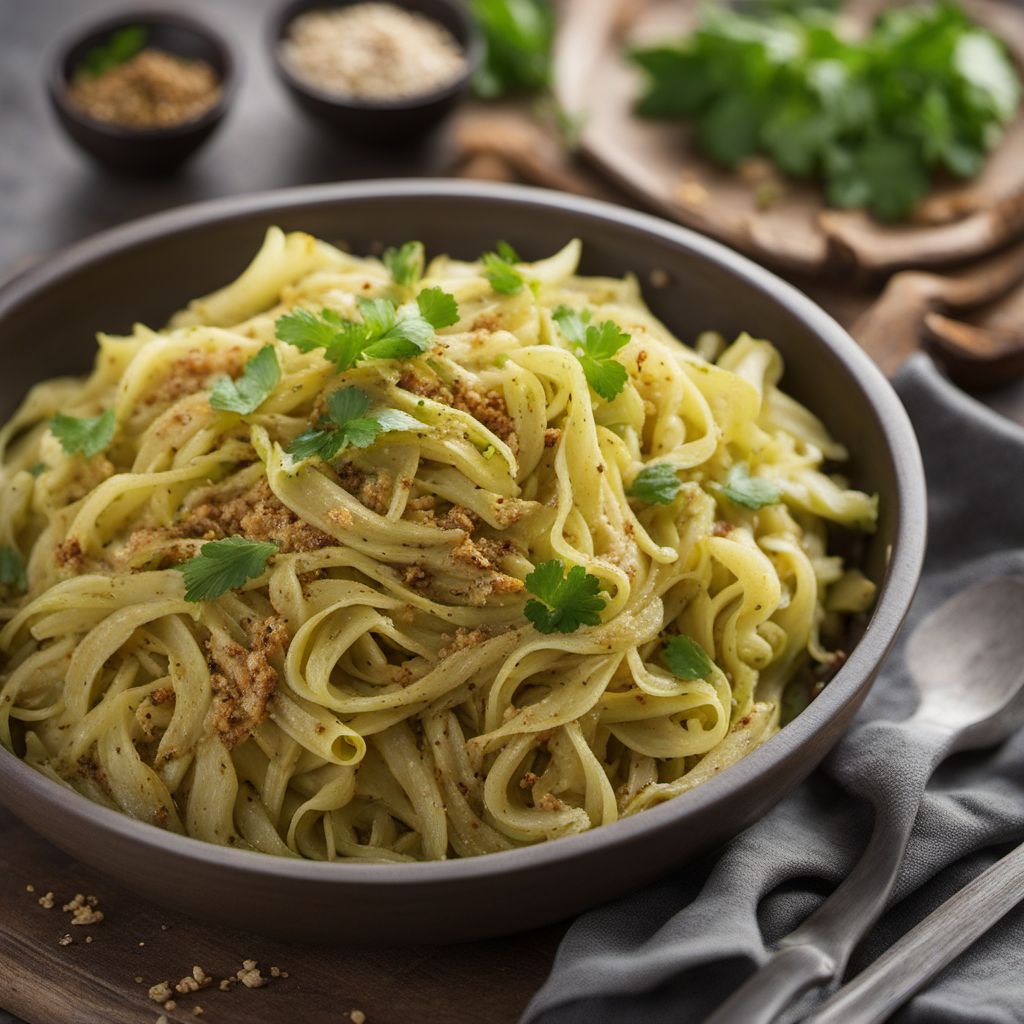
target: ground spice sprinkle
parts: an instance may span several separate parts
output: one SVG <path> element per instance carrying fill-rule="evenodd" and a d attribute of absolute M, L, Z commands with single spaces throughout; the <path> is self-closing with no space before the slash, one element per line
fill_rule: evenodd
<path fill-rule="evenodd" d="M 218 102 L 221 91 L 220 84 L 213 68 L 206 61 L 185 59 L 156 49 L 146 49 L 124 62 L 97 75 L 78 73 L 67 90 L 68 99 L 94 120 L 142 130 L 164 128 L 198 119 Z"/>

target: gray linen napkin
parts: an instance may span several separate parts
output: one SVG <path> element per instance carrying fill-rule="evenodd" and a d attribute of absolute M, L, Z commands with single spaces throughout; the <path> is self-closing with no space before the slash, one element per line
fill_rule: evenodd
<path fill-rule="evenodd" d="M 916 702 L 903 660 L 902 643 L 923 616 L 961 588 L 999 574 L 1024 574 L 1024 431 L 976 403 L 948 383 L 925 356 L 918 356 L 902 371 L 896 387 L 915 425 L 923 453 L 929 488 L 929 548 L 924 578 L 901 639 L 850 731 L 817 773 L 768 815 L 717 853 L 681 867 L 674 875 L 647 890 L 584 915 L 568 929 L 548 979 L 524 1013 L 522 1024 L 697 1024 L 765 958 L 769 946 L 798 925 L 847 874 L 864 847 L 872 819 L 871 803 L 899 800 L 920 756 L 891 727 L 911 712 Z M 854 974 L 1024 836 L 1024 733 L 991 752 L 952 757 L 937 772 L 916 823 L 911 843 L 890 907 L 859 949 L 849 969 Z M 1024 909 L 1010 914 L 892 1019 L 900 1024 L 1017 1024 L 1024 1021 Z M 789 1017 L 795 1021 L 819 998 L 812 994 Z M 871 770 L 886 750 L 886 771 Z M 1006 623 L 1008 629 L 1024 629 L 1024 622 Z"/>

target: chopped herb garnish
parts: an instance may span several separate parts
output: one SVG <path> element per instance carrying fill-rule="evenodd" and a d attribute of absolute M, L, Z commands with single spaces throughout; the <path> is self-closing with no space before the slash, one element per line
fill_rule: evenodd
<path fill-rule="evenodd" d="M 631 335 L 622 331 L 612 320 L 605 321 L 598 325 L 589 324 L 590 316 L 589 311 L 579 312 L 561 304 L 552 314 L 563 334 L 572 345 L 574 353 L 581 364 L 588 382 L 595 392 L 607 401 L 612 401 L 621 392 L 627 381 L 628 375 L 626 368 L 612 357 L 630 341 Z"/>
<path fill-rule="evenodd" d="M 746 463 L 737 463 L 730 469 L 725 482 L 721 487 L 721 492 L 732 501 L 745 507 L 755 510 L 780 503 L 781 491 L 773 482 L 762 477 L 751 476 Z"/>
<path fill-rule="evenodd" d="M 412 287 L 419 281 L 423 274 L 425 260 L 424 245 L 418 241 L 409 241 L 397 248 L 388 248 L 383 255 L 383 262 L 391 275 L 395 283 L 403 287 Z"/>
<path fill-rule="evenodd" d="M 254 412 L 270 395 L 280 380 L 280 368 L 273 345 L 264 345 L 246 364 L 237 381 L 225 376 L 214 383 L 209 404 L 213 409 L 238 413 L 244 415 Z"/>
<path fill-rule="evenodd" d="M 669 670 L 678 678 L 684 680 L 706 679 L 711 675 L 714 665 L 710 656 L 698 642 L 685 635 L 675 635 L 666 640 L 662 649 L 662 656 Z"/>
<path fill-rule="evenodd" d="M 0 551 L 0 583 L 20 593 L 27 590 L 27 582 L 23 558 L 17 550 L 9 546 L 1 546 Z"/>
<path fill-rule="evenodd" d="M 408 430 L 422 430 L 424 425 L 412 416 L 396 409 L 380 409 L 368 415 L 371 402 L 370 397 L 358 387 L 345 387 L 332 392 L 327 398 L 327 417 L 321 420 L 317 428 L 307 431 L 295 438 L 287 450 L 293 459 L 300 460 L 316 457 L 328 462 L 348 447 L 365 448 L 372 444 L 380 433 Z"/>
<path fill-rule="evenodd" d="M 484 269 L 484 275 L 490 283 L 494 291 L 503 294 L 516 294 L 521 291 L 524 286 L 525 281 L 521 272 L 514 265 L 519 262 L 517 254 L 505 243 L 499 242 L 497 247 L 499 251 L 485 253 L 481 258 Z"/>
<path fill-rule="evenodd" d="M 147 41 L 147 30 L 141 26 L 128 26 L 113 33 L 105 43 L 89 50 L 79 64 L 77 70 L 92 76 L 98 76 L 126 62 L 143 49 Z"/>
<path fill-rule="evenodd" d="M 456 324 L 459 320 L 459 310 L 454 296 L 438 287 L 432 287 L 421 291 L 417 296 L 417 305 L 420 311 L 420 315 L 437 330 Z"/>
<path fill-rule="evenodd" d="M 599 594 L 602 585 L 600 579 L 590 574 L 581 566 L 573 566 L 565 576 L 561 560 L 555 559 L 540 564 L 525 578 L 526 589 L 537 598 L 528 600 L 524 609 L 525 616 L 540 633 L 548 634 L 556 632 L 566 634 L 574 631 L 582 625 L 599 625 L 600 613 L 607 603 Z"/>
<path fill-rule="evenodd" d="M 27 470 L 32 476 L 37 478 L 49 468 L 46 463 L 39 461 Z"/>
<path fill-rule="evenodd" d="M 364 358 L 399 359 L 414 357 L 429 349 L 435 334 L 435 326 L 423 313 L 398 315 L 396 307 L 389 299 L 360 299 L 356 302 L 363 321 L 348 321 L 332 310 L 324 309 L 318 316 L 301 308 L 277 319 L 274 332 L 278 338 L 307 352 L 323 347 L 326 358 L 336 363 L 339 372 L 349 369 Z M 451 315 L 451 308 L 445 304 L 443 310 L 437 308 L 437 297 L 432 295 L 426 300 L 428 311 L 442 324 L 445 314 Z M 454 303 L 454 299 L 438 289 L 426 289 L 428 293 L 438 292 Z"/>
<path fill-rule="evenodd" d="M 499 257 L 509 263 L 514 264 L 522 262 L 520 255 L 514 247 L 508 242 L 500 239 L 496 244 L 496 251 Z"/>
<path fill-rule="evenodd" d="M 666 463 L 661 463 L 645 467 L 637 474 L 627 492 L 628 496 L 650 504 L 660 504 L 667 505 L 672 503 L 682 486 L 674 468 Z"/>
<path fill-rule="evenodd" d="M 222 540 L 211 541 L 202 545 L 199 555 L 175 567 L 184 576 L 187 601 L 195 602 L 217 598 L 228 591 L 243 586 L 247 580 L 260 576 L 264 572 L 268 559 L 278 551 L 278 545 L 271 542 L 257 542 L 240 537 L 233 536 Z"/>
<path fill-rule="evenodd" d="M 59 412 L 50 421 L 49 426 L 51 431 L 60 442 L 64 451 L 68 454 L 78 453 L 90 458 L 106 449 L 112 440 L 116 425 L 114 409 L 109 409 L 97 417 L 77 418 Z"/>

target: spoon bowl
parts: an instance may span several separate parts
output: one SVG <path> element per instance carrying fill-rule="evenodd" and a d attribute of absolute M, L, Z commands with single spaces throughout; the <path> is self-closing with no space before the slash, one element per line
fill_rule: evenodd
<path fill-rule="evenodd" d="M 999 743 L 1024 723 L 1024 656 L 1024 641 L 1016 624 L 1024 625 L 1024 577 L 1001 577 L 967 589 L 943 604 L 924 619 L 908 641 L 907 664 L 922 699 L 914 719 L 955 732 L 953 750 L 975 749 Z"/>

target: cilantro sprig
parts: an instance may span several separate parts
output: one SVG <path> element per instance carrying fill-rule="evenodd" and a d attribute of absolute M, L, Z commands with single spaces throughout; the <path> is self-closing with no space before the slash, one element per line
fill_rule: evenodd
<path fill-rule="evenodd" d="M 582 625 L 599 625 L 601 611 L 606 605 L 605 599 L 599 596 L 602 585 L 600 579 L 590 574 L 581 566 L 574 566 L 564 575 L 564 564 L 558 558 L 540 564 L 525 578 L 525 586 L 534 598 L 527 601 L 523 613 L 538 631 L 544 634 L 573 632 Z"/>
<path fill-rule="evenodd" d="M 56 414 L 49 422 L 49 428 L 61 444 L 66 454 L 80 454 L 89 459 L 106 449 L 112 441 L 116 426 L 115 411 L 109 408 L 99 416 L 79 418 L 60 413 Z"/>
<path fill-rule="evenodd" d="M 699 643 L 688 636 L 680 634 L 669 637 L 662 646 L 662 658 L 673 675 L 682 680 L 708 679 L 715 665 L 708 653 Z"/>
<path fill-rule="evenodd" d="M 222 540 L 211 541 L 203 544 L 198 555 L 174 567 L 184 575 L 186 601 L 197 602 L 217 598 L 228 591 L 243 586 L 247 580 L 258 577 L 264 572 L 267 562 L 279 549 L 276 543 L 252 541 L 242 537 L 233 536 Z"/>
<path fill-rule="evenodd" d="M 720 486 L 720 492 L 735 503 L 750 509 L 756 510 L 779 503 L 782 493 L 778 486 L 768 479 L 750 474 L 748 466 L 744 463 L 737 463 L 729 469 L 725 483 Z"/>
<path fill-rule="evenodd" d="M 301 308 L 282 316 L 275 322 L 275 333 L 278 339 L 293 345 L 305 352 L 324 349 L 326 358 L 335 363 L 339 372 L 345 371 L 364 359 L 403 359 L 418 356 L 430 348 L 437 330 L 458 321 L 458 313 L 455 298 L 437 287 L 422 291 L 417 297 L 418 313 L 400 312 L 389 299 L 357 299 L 361 321 L 346 320 L 333 310 L 323 309 L 318 315 Z"/>
<path fill-rule="evenodd" d="M 16 592 L 21 593 L 27 589 L 27 581 L 24 561 L 21 555 L 15 548 L 3 545 L 0 549 L 0 583 Z"/>
<path fill-rule="evenodd" d="M 406 430 L 422 430 L 424 425 L 417 419 L 399 410 L 384 408 L 369 414 L 371 398 L 358 387 L 345 387 L 332 392 L 327 399 L 327 416 L 321 420 L 317 427 L 298 436 L 286 450 L 296 461 L 316 457 L 326 461 L 332 460 L 348 447 L 364 448 L 370 446 L 381 433 Z"/>
<path fill-rule="evenodd" d="M 884 221 L 906 217 L 930 189 L 934 176 L 946 172 L 966 179 L 979 173 L 987 155 L 1016 115 L 1021 95 L 1021 80 L 1003 42 L 971 21 L 958 4 L 946 0 L 934 4 L 892 5 L 864 38 L 848 42 L 817 13 L 762 15 L 725 10 L 710 10 L 696 32 L 685 41 L 636 50 L 631 57 L 647 75 L 647 89 L 636 107 L 642 116 L 691 119 L 698 143 L 711 158 L 731 168 L 756 153 L 765 153 L 785 174 L 822 181 L 831 205 L 865 207 Z"/>
<path fill-rule="evenodd" d="M 280 368 L 273 345 L 264 346 L 246 362 L 242 373 L 236 381 L 227 376 L 216 381 L 211 392 L 210 405 L 213 409 L 238 413 L 244 415 L 251 414 L 270 396 L 280 379 Z"/>
<path fill-rule="evenodd" d="M 484 270 L 484 275 L 490 283 L 493 290 L 498 293 L 511 295 L 519 293 L 525 285 L 525 278 L 515 265 L 522 261 L 515 249 L 506 242 L 500 240 L 496 246 L 496 251 L 484 253 L 481 258 Z"/>
<path fill-rule="evenodd" d="M 404 287 L 412 287 L 420 280 L 423 274 L 425 259 L 425 255 L 423 243 L 418 241 L 409 241 L 396 248 L 389 248 L 384 252 L 382 260 L 397 285 Z"/>
<path fill-rule="evenodd" d="M 607 320 L 598 325 L 590 324 L 590 314 L 588 310 L 580 312 L 561 304 L 552 314 L 562 333 L 571 344 L 575 355 L 581 364 L 587 380 L 593 390 L 607 401 L 612 401 L 621 392 L 627 381 L 628 375 L 626 368 L 614 358 L 615 354 L 630 341 L 631 336 L 620 329 L 613 321 Z"/>
<path fill-rule="evenodd" d="M 674 468 L 666 463 L 660 463 L 652 466 L 644 467 L 636 476 L 627 491 L 627 496 L 651 504 L 667 505 L 672 503 L 682 486 Z"/>

